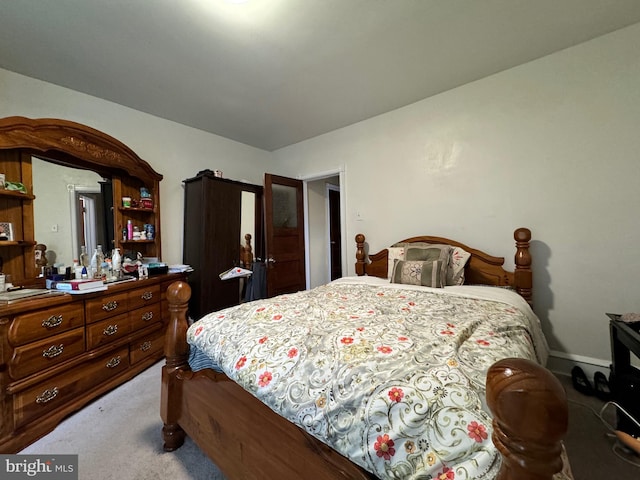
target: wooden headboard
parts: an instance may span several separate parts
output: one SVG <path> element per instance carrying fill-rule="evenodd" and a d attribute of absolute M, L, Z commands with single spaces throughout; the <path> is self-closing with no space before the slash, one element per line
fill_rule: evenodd
<path fill-rule="evenodd" d="M 532 282 L 531 255 L 529 249 L 529 243 L 531 239 L 531 231 L 526 228 L 517 228 L 514 233 L 514 238 L 516 242 L 515 263 L 515 269 L 512 273 L 504 269 L 504 257 L 496 257 L 456 241 L 441 237 L 427 236 L 418 236 L 403 240 L 399 243 L 421 243 L 444 244 L 460 247 L 472 255 L 465 266 L 465 284 L 479 284 L 501 286 L 511 286 L 530 303 L 532 302 Z M 377 253 L 368 255 L 365 251 L 365 236 L 357 233 L 355 240 L 357 245 L 355 270 L 358 276 L 367 275 L 386 278 L 388 273 L 388 250 L 384 249 Z"/>

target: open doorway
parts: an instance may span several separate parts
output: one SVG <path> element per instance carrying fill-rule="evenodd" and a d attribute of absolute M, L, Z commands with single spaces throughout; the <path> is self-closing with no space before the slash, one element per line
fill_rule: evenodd
<path fill-rule="evenodd" d="M 341 188 L 341 182 L 342 172 L 337 171 L 304 179 L 305 193 L 305 217 L 307 245 L 306 259 L 307 267 L 307 288 L 313 288 L 327 283 L 343 276 L 345 267 L 344 252 L 344 231 L 343 204 Z"/>

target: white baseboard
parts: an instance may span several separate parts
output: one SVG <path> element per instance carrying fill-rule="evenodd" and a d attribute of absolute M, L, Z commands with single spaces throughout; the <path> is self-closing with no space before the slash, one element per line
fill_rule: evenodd
<path fill-rule="evenodd" d="M 570 376 L 572 368 L 577 365 L 582 368 L 588 378 L 592 379 L 596 371 L 601 371 L 609 378 L 611 360 L 607 360 L 555 351 L 551 350 L 547 364 L 547 368 L 557 374 Z"/>

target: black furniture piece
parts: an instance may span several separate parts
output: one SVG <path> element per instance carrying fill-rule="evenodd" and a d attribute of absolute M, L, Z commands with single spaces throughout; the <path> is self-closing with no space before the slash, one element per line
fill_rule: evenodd
<path fill-rule="evenodd" d="M 192 266 L 194 270 L 188 279 L 193 293 L 189 305 L 189 313 L 192 318 L 197 319 L 210 312 L 238 304 L 241 299 L 241 287 L 238 279 L 220 280 L 219 274 L 240 264 L 242 239 L 246 233 L 252 233 L 254 257 L 262 257 L 263 247 L 262 209 L 263 187 L 218 177 L 210 170 L 203 170 L 194 177 L 184 180 L 185 199 L 183 249 L 183 263 Z M 251 232 L 241 231 L 248 225 L 255 230 Z"/>
<path fill-rule="evenodd" d="M 612 360 L 610 382 L 613 399 L 638 421 L 640 421 L 640 371 L 631 365 L 631 353 L 640 358 L 640 322 L 632 323 L 626 323 L 620 320 L 620 315 L 608 314 L 610 321 L 610 333 Z M 640 437 L 640 428 L 624 415 L 618 414 L 618 429 L 636 437 Z"/>

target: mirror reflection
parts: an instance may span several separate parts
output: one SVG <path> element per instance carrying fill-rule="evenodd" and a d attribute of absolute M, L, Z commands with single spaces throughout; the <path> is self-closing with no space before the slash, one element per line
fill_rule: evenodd
<path fill-rule="evenodd" d="M 92 253 L 98 244 L 102 245 L 104 251 L 108 251 L 113 247 L 108 239 L 113 237 L 109 223 L 113 224 L 112 218 L 112 197 L 110 180 L 92 171 L 64 166 L 32 156 L 33 178 L 33 190 L 36 196 L 34 203 L 34 220 L 35 238 L 38 243 L 46 245 L 46 256 L 49 265 L 59 264 L 67 266 L 72 265 L 74 260 L 79 258 L 81 245 L 86 245 L 88 252 Z"/>
<path fill-rule="evenodd" d="M 245 234 L 250 234 L 252 239 L 252 248 L 254 245 L 253 243 L 256 238 L 255 229 L 256 221 L 255 217 L 256 203 L 256 196 L 254 192 L 246 191 L 241 191 L 241 218 L 240 241 L 241 245 L 245 245 Z"/>

